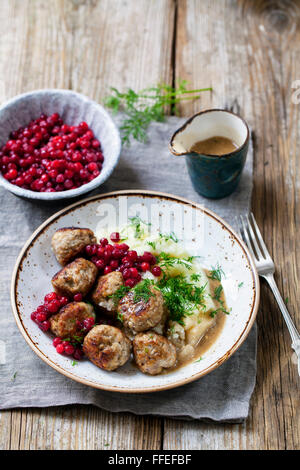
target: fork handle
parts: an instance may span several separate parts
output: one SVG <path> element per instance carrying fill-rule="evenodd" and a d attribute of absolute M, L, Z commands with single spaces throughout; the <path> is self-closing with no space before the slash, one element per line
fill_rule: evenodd
<path fill-rule="evenodd" d="M 266 280 L 271 288 L 274 295 L 276 299 L 289 331 L 292 341 L 292 347 L 297 355 L 298 361 L 298 371 L 300 376 L 300 335 L 295 326 L 291 318 L 284 302 L 278 289 L 276 282 L 275 282 L 273 274 L 269 274 L 263 276 Z"/>

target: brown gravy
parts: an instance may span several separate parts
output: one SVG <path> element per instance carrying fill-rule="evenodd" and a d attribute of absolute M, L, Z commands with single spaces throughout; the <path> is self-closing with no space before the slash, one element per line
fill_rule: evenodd
<path fill-rule="evenodd" d="M 231 139 L 224 137 L 219 136 L 215 136 L 204 140 L 196 142 L 191 148 L 191 152 L 194 152 L 199 154 L 210 155 L 214 155 L 221 156 L 235 151 L 238 147 Z"/>

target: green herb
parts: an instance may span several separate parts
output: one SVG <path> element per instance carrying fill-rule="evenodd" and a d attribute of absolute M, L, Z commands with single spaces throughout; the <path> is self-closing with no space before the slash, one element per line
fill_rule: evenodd
<path fill-rule="evenodd" d="M 284 301 L 286 305 L 287 303 L 288 305 L 289 300 L 287 296 Z"/>
<path fill-rule="evenodd" d="M 16 371 L 13 375 L 11 380 L 14 381 L 16 378 L 18 372 Z"/>
<path fill-rule="evenodd" d="M 219 302 L 222 302 L 220 297 L 223 289 L 222 285 L 220 285 L 216 287 L 214 291 L 214 296 L 213 298 Z"/>
<path fill-rule="evenodd" d="M 244 282 L 242 282 L 238 284 L 238 289 L 240 289 L 244 284 Z"/>
<path fill-rule="evenodd" d="M 104 446 L 107 447 L 111 445 L 109 443 L 105 443 Z"/>
<path fill-rule="evenodd" d="M 168 277 L 164 274 L 161 280 L 157 284 L 158 288 L 160 289 L 167 307 L 169 311 L 171 320 L 176 321 L 181 324 L 184 324 L 183 318 L 187 315 L 192 315 L 199 306 L 205 307 L 204 296 L 205 285 L 200 287 L 189 282 L 182 274 L 175 277 Z"/>
<path fill-rule="evenodd" d="M 164 234 L 160 233 L 159 236 L 160 238 L 165 240 L 166 241 L 172 240 L 173 241 L 178 244 L 179 240 L 175 233 L 173 231 L 169 234 Z"/>
<path fill-rule="evenodd" d="M 121 126 L 122 142 L 129 145 L 131 138 L 145 143 L 147 140 L 147 130 L 151 122 L 155 121 L 160 122 L 164 121 L 167 107 L 171 107 L 174 112 L 178 112 L 175 108 L 176 104 L 184 100 L 195 100 L 200 98 L 199 92 L 207 91 L 212 91 L 212 87 L 193 90 L 187 90 L 187 81 L 181 80 L 177 88 L 164 84 L 159 84 L 155 87 L 150 87 L 137 92 L 131 89 L 124 93 L 115 88 L 111 88 L 111 95 L 106 97 L 104 103 L 115 112 L 122 111 L 125 115 Z"/>
<path fill-rule="evenodd" d="M 222 278 L 222 276 L 225 276 L 224 272 L 221 267 L 220 267 L 218 263 L 217 266 L 210 271 L 210 275 L 208 277 L 213 280 L 218 280 L 220 282 Z"/>
<path fill-rule="evenodd" d="M 109 296 L 113 301 L 116 307 L 118 305 L 120 300 L 129 292 L 130 288 L 128 286 L 124 286 L 124 285 L 118 288 L 116 292 Z"/>
<path fill-rule="evenodd" d="M 144 230 L 141 225 L 150 226 L 151 224 L 152 223 L 147 223 L 142 220 L 139 216 L 129 217 L 130 222 L 129 226 L 130 226 L 134 227 L 135 231 L 135 235 L 134 233 L 135 238 L 141 238 L 141 236 L 145 234 Z"/>
<path fill-rule="evenodd" d="M 197 282 L 201 279 L 201 275 L 199 274 L 193 273 L 191 276 L 191 280 Z"/>
<path fill-rule="evenodd" d="M 203 360 L 203 358 L 201 357 L 197 360 L 193 362 L 196 363 L 197 363 Z"/>
<path fill-rule="evenodd" d="M 153 251 L 154 250 L 156 249 L 156 245 L 155 242 L 148 241 L 147 243 L 151 248 L 152 246 Z"/>
<path fill-rule="evenodd" d="M 135 304 L 136 303 L 141 301 L 148 302 L 150 298 L 154 296 L 153 292 L 149 289 L 151 285 L 152 287 L 153 283 L 152 281 L 148 279 L 144 279 L 135 286 L 132 290 L 134 294 L 133 300 Z"/>
<path fill-rule="evenodd" d="M 163 252 L 161 252 L 157 257 L 157 262 L 160 266 L 161 267 L 169 268 L 174 266 L 178 264 L 179 265 L 184 265 L 189 271 L 192 267 L 191 265 L 192 261 L 196 258 L 196 256 L 192 256 L 187 258 L 181 258 L 175 257 L 167 253 Z"/>
<path fill-rule="evenodd" d="M 71 364 L 72 366 L 76 366 L 78 363 L 78 361 L 77 363 L 74 359 Z"/>
<path fill-rule="evenodd" d="M 144 352 L 147 353 L 149 352 L 149 349 L 148 348 L 144 348 Z"/>

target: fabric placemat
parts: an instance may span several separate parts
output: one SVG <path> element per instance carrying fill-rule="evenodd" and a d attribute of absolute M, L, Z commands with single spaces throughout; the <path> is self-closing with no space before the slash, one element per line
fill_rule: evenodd
<path fill-rule="evenodd" d="M 10 281 L 13 268 L 18 254 L 25 242 L 35 229 L 51 215 L 73 201 L 61 203 L 44 203 L 21 199 L 0 188 L 0 204 L 1 210 L 0 231 L 0 352 L 5 353 L 0 369 L 0 409 L 23 407 L 45 407 L 72 404 L 91 404 L 113 412 L 130 412 L 140 415 L 151 415 L 190 419 L 202 419 L 218 421 L 242 422 L 248 415 L 250 399 L 254 388 L 256 375 L 256 324 L 252 329 L 247 339 L 236 353 L 220 367 L 206 376 L 194 382 L 172 390 L 145 394 L 125 394 L 102 391 L 78 383 L 58 373 L 36 356 L 24 340 L 15 323 L 10 304 Z M 152 124 L 149 133 L 149 140 L 147 144 L 133 142 L 131 146 L 123 149 L 119 164 L 107 182 L 91 194 L 95 194 L 124 189 L 148 189 L 171 193 L 184 197 L 201 204 L 214 211 L 233 226 L 235 216 L 249 211 L 252 187 L 252 175 L 253 153 L 251 144 L 239 188 L 229 197 L 219 200 L 211 200 L 200 197 L 193 189 L 187 171 L 184 158 L 171 156 L 168 149 L 168 143 L 172 134 L 185 120 L 170 116 L 166 122 Z"/>

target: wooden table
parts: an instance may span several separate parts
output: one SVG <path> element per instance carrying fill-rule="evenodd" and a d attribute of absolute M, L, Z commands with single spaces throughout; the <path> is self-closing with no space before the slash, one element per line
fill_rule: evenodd
<path fill-rule="evenodd" d="M 300 78 L 300 1 L 193 0 L 0 0 L 1 31 L 0 54 L 0 101 L 22 92 L 45 87 L 69 88 L 83 93 L 100 102 L 110 86 L 138 89 L 161 82 L 172 84 L 179 79 L 187 79 L 192 87 L 213 87 L 213 92 L 204 94 L 200 103 L 181 105 L 182 115 L 189 115 L 200 109 L 210 107 L 224 107 L 238 111 L 249 121 L 255 136 L 255 154 L 253 211 L 276 263 L 278 287 L 288 300 L 289 310 L 299 330 L 300 324 L 297 297 L 297 288 L 300 280 L 296 254 L 299 249 L 299 223 L 298 155 L 300 142 L 300 105 L 292 103 L 292 82 Z M 237 425 L 191 422 L 109 413 L 91 406 L 75 406 L 5 411 L 0 413 L 0 449 L 291 449 L 299 449 L 300 440 L 299 419 L 299 378 L 291 357 L 290 338 L 275 302 L 267 286 L 263 284 L 260 310 L 258 314 L 258 375 L 249 418 L 244 424 Z"/>

